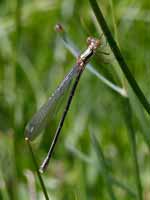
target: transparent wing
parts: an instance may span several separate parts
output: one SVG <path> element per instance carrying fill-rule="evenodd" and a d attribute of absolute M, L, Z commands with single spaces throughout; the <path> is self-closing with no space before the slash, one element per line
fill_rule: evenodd
<path fill-rule="evenodd" d="M 53 113 L 53 111 L 56 106 L 59 102 L 59 101 L 63 95 L 64 95 L 66 90 L 68 89 L 70 84 L 71 84 L 71 80 L 77 75 L 77 66 L 76 64 L 66 76 L 59 86 L 57 88 L 50 98 L 47 101 L 33 116 L 26 126 L 25 131 L 25 138 L 29 140 L 33 140 L 36 136 L 38 136 L 40 132 L 44 129 L 51 117 Z"/>

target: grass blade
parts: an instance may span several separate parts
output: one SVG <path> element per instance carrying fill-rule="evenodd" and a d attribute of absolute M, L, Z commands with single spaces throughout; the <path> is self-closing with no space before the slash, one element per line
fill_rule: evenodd
<path fill-rule="evenodd" d="M 107 189 L 111 200 L 116 200 L 116 198 L 112 187 L 112 183 L 110 177 L 109 178 L 109 173 L 107 169 L 107 167 L 104 156 L 103 152 L 99 144 L 97 139 L 94 134 L 91 134 L 91 138 L 93 145 L 93 147 L 97 155 L 98 159 L 103 171 L 103 176 L 106 182 Z"/>
<path fill-rule="evenodd" d="M 142 108 L 142 107 L 132 90 L 129 88 L 128 92 L 129 96 L 129 100 L 134 113 L 138 119 L 138 120 L 140 124 L 141 130 L 140 132 L 149 150 L 150 150 L 150 134 L 149 134 L 150 132 L 149 119 L 147 119 L 143 109 Z"/>
<path fill-rule="evenodd" d="M 26 140 L 29 150 L 31 154 L 32 159 L 35 167 L 35 169 L 37 173 L 41 187 L 42 187 L 43 193 L 45 197 L 46 200 L 49 200 L 48 194 L 46 188 L 44 184 L 44 182 L 41 175 L 39 171 L 38 165 L 34 154 L 29 140 Z"/>
<path fill-rule="evenodd" d="M 128 99 L 127 101 L 126 99 L 124 107 L 125 109 L 125 113 L 124 115 L 126 124 L 128 129 L 130 142 L 131 144 L 132 151 L 133 157 L 133 162 L 135 170 L 136 188 L 137 186 L 138 198 L 139 200 L 143 200 L 143 192 L 142 185 L 140 177 L 140 171 L 138 161 L 137 155 L 136 140 L 135 133 L 132 122 L 132 112 L 131 107 Z"/>
<path fill-rule="evenodd" d="M 96 0 L 89 0 L 91 6 L 99 24 L 101 27 L 105 35 L 115 57 L 119 64 L 119 65 L 123 72 L 129 83 L 136 95 L 139 100 L 147 112 L 149 115 L 150 113 L 150 105 L 148 101 L 137 83 L 129 69 L 129 68 L 124 59 L 119 48 L 112 35 L 105 20 L 101 11 L 98 5 Z"/>
<path fill-rule="evenodd" d="M 79 159 L 89 165 L 90 163 L 90 165 L 94 165 L 95 167 L 95 162 L 93 162 L 92 158 L 89 157 L 89 155 L 86 155 L 82 152 L 72 145 L 69 145 L 69 143 L 66 147 L 70 152 L 71 153 Z M 123 183 L 119 180 L 118 180 L 112 176 L 110 175 L 109 177 L 113 185 L 123 190 L 128 194 L 134 198 L 138 197 L 137 196 L 137 195 L 130 187 Z M 102 173 L 101 170 L 100 171 L 99 169 L 100 173 Z"/>

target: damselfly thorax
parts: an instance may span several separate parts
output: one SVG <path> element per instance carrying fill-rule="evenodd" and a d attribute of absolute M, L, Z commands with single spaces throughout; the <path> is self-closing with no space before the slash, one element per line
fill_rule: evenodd
<path fill-rule="evenodd" d="M 77 61 L 77 65 L 78 63 L 79 67 L 83 68 L 81 67 L 85 66 L 86 62 L 87 64 L 89 60 L 96 52 L 96 50 L 100 45 L 100 40 L 92 37 L 88 37 L 87 40 L 88 48 L 78 57 Z"/>

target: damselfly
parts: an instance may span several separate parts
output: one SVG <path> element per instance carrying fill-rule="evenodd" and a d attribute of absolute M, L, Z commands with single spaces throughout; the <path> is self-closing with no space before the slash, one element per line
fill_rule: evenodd
<path fill-rule="evenodd" d="M 101 45 L 100 40 L 92 37 L 88 37 L 87 42 L 88 46 L 86 50 L 78 57 L 75 65 L 67 75 L 61 83 L 56 90 L 44 105 L 36 112 L 32 118 L 28 123 L 25 129 L 25 139 L 28 141 L 32 141 L 42 130 L 45 127 L 49 120 L 50 115 L 56 103 L 65 92 L 69 86 L 71 82 L 71 81 L 75 76 L 75 82 L 74 82 L 72 87 L 63 113 L 58 126 L 51 145 L 47 155 L 45 159 L 40 168 L 40 171 L 43 172 L 46 168 L 48 164 L 52 154 L 57 141 L 57 140 L 62 128 L 67 114 L 73 97 L 79 81 L 82 73 L 85 69 L 85 65 L 89 62 L 90 58 L 94 55 L 98 47 Z"/>

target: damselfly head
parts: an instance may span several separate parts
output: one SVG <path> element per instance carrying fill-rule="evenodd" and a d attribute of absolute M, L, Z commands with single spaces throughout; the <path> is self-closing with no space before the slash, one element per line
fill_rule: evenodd
<path fill-rule="evenodd" d="M 64 30 L 61 24 L 60 25 L 59 23 L 55 25 L 55 30 L 58 32 L 64 32 Z"/>
<path fill-rule="evenodd" d="M 87 38 L 87 43 L 90 49 L 91 48 L 92 50 L 96 50 L 101 44 L 100 40 L 96 38 L 90 37 Z"/>

